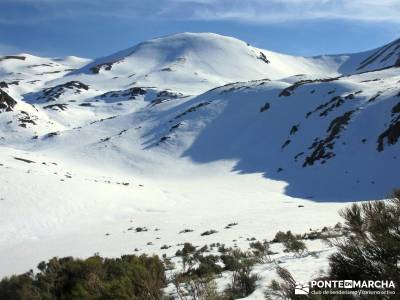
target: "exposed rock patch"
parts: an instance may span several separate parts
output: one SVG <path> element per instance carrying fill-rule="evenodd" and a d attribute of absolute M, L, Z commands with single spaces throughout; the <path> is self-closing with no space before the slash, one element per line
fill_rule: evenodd
<path fill-rule="evenodd" d="M 40 100 L 44 100 L 47 102 L 55 101 L 67 90 L 75 90 L 74 94 L 80 94 L 82 90 L 88 90 L 89 86 L 81 82 L 77 81 L 69 81 L 69 82 L 52 87 L 51 88 L 47 88 L 43 90 L 41 95 L 36 99 Z"/>
<path fill-rule="evenodd" d="M 12 59 L 17 60 L 21 60 L 23 61 L 27 58 L 23 56 L 9 55 L 8 55 L 6 56 L 0 57 L 0 62 L 6 60 L 10 60 Z"/>
<path fill-rule="evenodd" d="M 388 128 L 378 136 L 377 143 L 378 143 L 377 150 L 380 152 L 384 150 L 385 146 L 385 140 L 388 146 L 389 146 L 393 145 L 397 143 L 400 137 L 400 102 L 393 107 L 391 111 L 392 115 L 392 119 Z"/>
<path fill-rule="evenodd" d="M 311 145 L 310 149 L 314 150 L 305 160 L 302 167 L 311 166 L 317 161 L 322 160 L 321 164 L 325 164 L 326 160 L 331 158 L 335 156 L 335 153 L 333 151 L 336 139 L 339 138 L 340 133 L 345 129 L 345 127 L 349 122 L 355 110 L 351 110 L 344 113 L 343 115 L 336 118 L 331 122 L 327 130 L 328 135 L 322 140 L 318 139 Z"/>
<path fill-rule="evenodd" d="M 0 90 L 0 112 L 3 111 L 12 111 L 14 107 L 17 103 L 10 95 L 1 89 Z"/>

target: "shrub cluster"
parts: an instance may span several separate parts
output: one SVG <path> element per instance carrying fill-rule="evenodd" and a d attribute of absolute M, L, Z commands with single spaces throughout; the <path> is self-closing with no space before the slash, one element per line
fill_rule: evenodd
<path fill-rule="evenodd" d="M 238 249 L 226 248 L 224 244 L 219 247 L 220 255 L 205 254 L 209 251 L 207 246 L 198 249 L 189 243 L 185 243 L 183 249 L 177 251 L 176 255 L 182 258 L 182 262 L 183 270 L 175 275 L 172 280 L 180 299 L 228 300 L 232 300 L 248 296 L 255 290 L 258 277 L 251 272 L 256 260 L 251 252 L 244 252 Z M 225 271 L 229 271 L 231 275 L 231 281 L 227 288 L 222 292 L 218 292 L 216 287 L 215 278 Z"/>
<path fill-rule="evenodd" d="M 290 252 L 294 253 L 295 256 L 299 257 L 306 253 L 307 252 L 307 248 L 305 244 L 301 239 L 302 238 L 300 235 L 296 235 L 296 236 L 291 233 L 291 231 L 287 231 L 286 233 L 279 231 L 275 236 L 275 237 L 272 242 L 278 242 L 283 244 L 285 253 L 286 252 Z"/>
<path fill-rule="evenodd" d="M 15 300 L 40 300 L 75 299 L 107 300 L 111 299 L 126 300 L 155 300 L 162 299 L 161 289 L 165 286 L 166 282 L 163 264 L 157 256 L 144 256 L 127 255 L 114 259 L 101 257 L 97 255 L 84 260 L 69 257 L 52 259 L 47 262 L 41 262 L 38 266 L 39 272 L 34 274 L 32 270 L 24 274 L 2 279 L 0 283 L 0 299 Z"/>

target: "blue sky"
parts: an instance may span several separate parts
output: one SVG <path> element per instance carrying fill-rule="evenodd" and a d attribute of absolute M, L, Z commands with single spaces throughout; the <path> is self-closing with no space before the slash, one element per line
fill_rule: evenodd
<path fill-rule="evenodd" d="M 134 45 L 150 38 L 186 31 L 195 32 L 212 32 L 237 37 L 258 47 L 291 54 L 308 55 L 355 52 L 375 48 L 400 37 L 400 0 L 167 0 L 0 0 L 0 54 L 25 52 L 46 56 L 57 56 L 74 55 L 86 57 L 99 57 Z"/>

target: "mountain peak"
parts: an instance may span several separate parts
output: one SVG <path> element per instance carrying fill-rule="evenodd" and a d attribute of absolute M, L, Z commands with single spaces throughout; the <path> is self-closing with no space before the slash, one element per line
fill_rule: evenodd
<path fill-rule="evenodd" d="M 321 76 L 328 74 L 336 75 L 337 64 L 331 57 L 309 58 L 290 56 L 254 47 L 245 42 L 235 38 L 212 33 L 197 33 L 186 32 L 162 37 L 155 38 L 97 60 L 70 74 L 80 76 L 96 75 L 96 81 L 105 84 L 112 78 L 118 78 L 125 86 L 133 83 L 140 86 L 156 86 L 175 89 L 191 94 L 203 91 L 232 82 L 254 80 L 266 78 L 275 79 L 301 74 L 310 74 Z"/>

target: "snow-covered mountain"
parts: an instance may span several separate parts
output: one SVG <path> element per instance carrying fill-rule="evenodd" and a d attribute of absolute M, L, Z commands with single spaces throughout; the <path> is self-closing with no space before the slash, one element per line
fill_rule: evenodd
<path fill-rule="evenodd" d="M 276 79 L 298 74 L 312 74 L 316 75 L 329 74 L 336 74 L 337 65 L 341 63 L 342 57 L 324 57 L 312 58 L 294 57 L 256 48 L 243 41 L 233 38 L 210 33 L 184 33 L 170 36 L 154 39 L 103 58 L 97 59 L 70 75 L 82 75 L 78 78 L 90 80 L 103 86 L 107 84 L 111 79 L 125 85 L 154 86 L 161 88 L 168 88 L 189 93 L 198 93 L 214 87 L 233 82 L 267 78 Z M 88 74 L 96 76 L 83 76 L 83 74 Z"/>
<path fill-rule="evenodd" d="M 52 255 L 87 255 L 99 251 L 114 255 L 137 248 L 144 252 L 158 252 L 161 243 L 180 244 L 188 239 L 198 243 L 206 241 L 197 232 L 182 236 L 177 233 L 185 227 L 193 227 L 198 231 L 238 220 L 242 228 L 216 237 L 214 241 L 229 242 L 241 236 L 273 235 L 277 230 L 307 230 L 311 227 L 329 225 L 338 220 L 336 210 L 349 201 L 382 199 L 398 184 L 400 121 L 400 39 L 378 49 L 361 53 L 312 57 L 297 57 L 256 48 L 243 41 L 210 33 L 184 33 L 148 41 L 106 57 L 91 61 L 75 57 L 52 59 L 23 54 L 0 58 L 0 253 L 1 275 L 24 270 L 33 263 Z M 152 228 L 162 228 L 162 239 L 146 245 L 156 232 L 142 234 L 145 238 L 127 241 L 125 228 L 131 221 Z M 24 249 L 34 249 L 35 255 L 27 256 Z"/>

